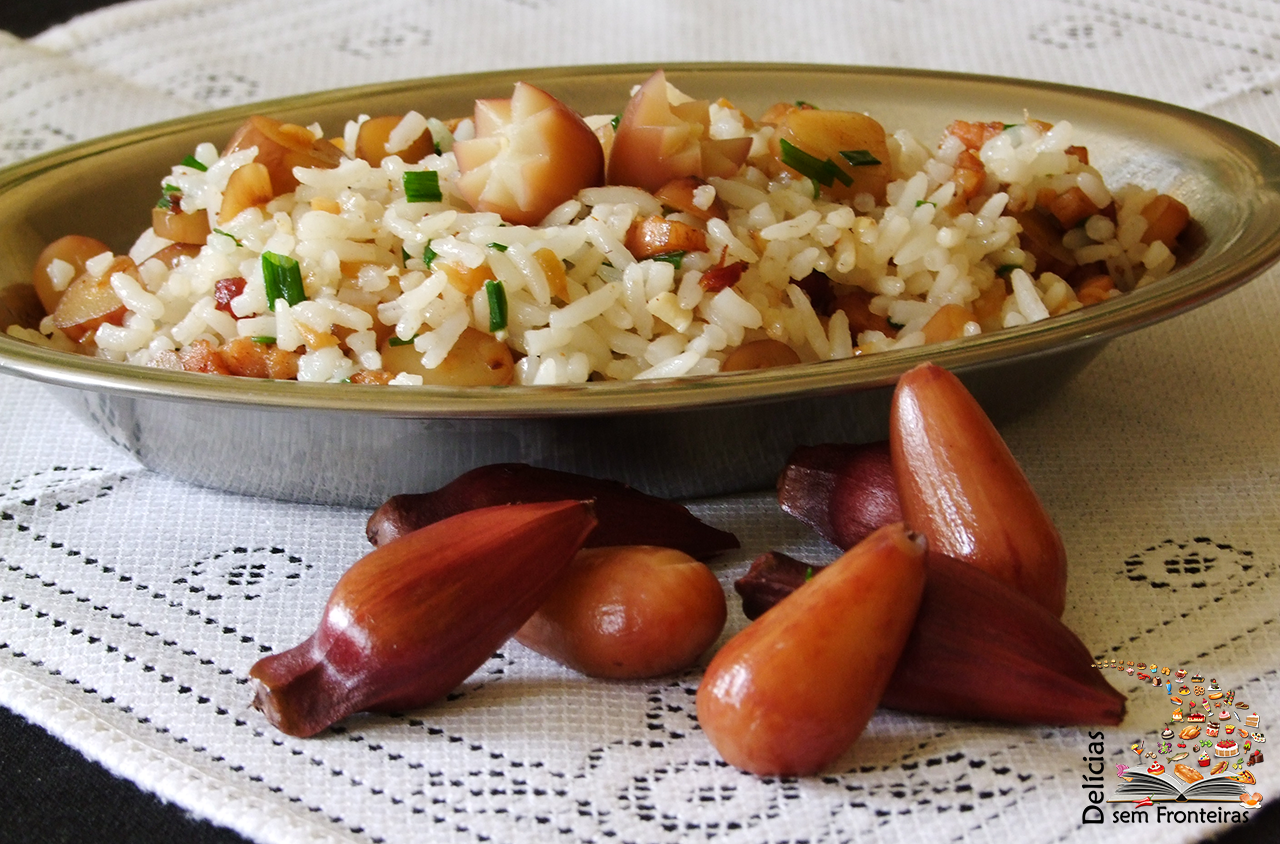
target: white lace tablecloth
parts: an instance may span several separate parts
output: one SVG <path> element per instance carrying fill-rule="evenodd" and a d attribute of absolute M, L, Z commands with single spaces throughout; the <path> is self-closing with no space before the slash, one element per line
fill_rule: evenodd
<path fill-rule="evenodd" d="M 0 701 L 147 789 L 260 842 L 561 841 L 998 841 L 1198 841 L 1221 825 L 1211 821 L 1081 825 L 1089 738 L 1082 728 L 1010 728 L 880 712 L 852 752 L 828 776 L 760 780 L 724 766 L 695 724 L 693 702 L 698 672 L 653 682 L 609 683 L 586 680 L 510 643 L 446 702 L 404 717 L 361 717 L 309 741 L 279 735 L 249 708 L 245 672 L 261 654 L 293 645 L 307 634 L 340 571 L 365 552 L 364 512 L 244 498 L 185 485 L 150 472 L 65 415 L 40 385 L 0 376 Z M 1142 95 L 1209 112 L 1280 140 L 1280 11 L 1262 0 L 1138 0 L 1112 4 L 1070 0 L 886 0 L 880 3 L 650 0 L 643 4 L 581 0 L 310 0 L 138 0 L 82 17 L 25 42 L 0 32 L 0 164 L 119 129 L 211 108 L 358 83 L 509 67 L 688 60 L 769 60 L 918 67 L 1040 78 Z M 1280 712 L 1280 505 L 1280 304 L 1275 271 L 1222 300 L 1114 343 L 1057 396 L 1004 431 L 1063 532 L 1072 563 L 1067 621 L 1096 654 L 1187 667 L 1212 676 L 1263 715 Z M 715 564 L 727 584 L 761 551 L 776 547 L 816 561 L 833 553 L 761 493 L 695 504 L 698 514 L 740 535 L 744 548 Z M 1127 723 L 1104 731 L 1107 764 L 1130 761 L 1129 742 L 1154 736 L 1168 712 L 1163 694 L 1114 671 L 1107 676 L 1131 697 Z M 1259 792 L 1274 800 L 1280 762 L 1256 766 Z M 730 632 L 746 623 L 731 600 Z"/>

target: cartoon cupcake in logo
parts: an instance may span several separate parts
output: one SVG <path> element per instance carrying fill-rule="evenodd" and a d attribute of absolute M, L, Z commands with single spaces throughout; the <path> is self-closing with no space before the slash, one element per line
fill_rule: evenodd
<path fill-rule="evenodd" d="M 1172 683 L 1157 683 L 1171 707 L 1169 719 L 1159 731 L 1155 752 L 1148 749 L 1147 739 L 1139 739 L 1130 746 L 1146 766 L 1117 766 L 1118 786 L 1108 802 L 1148 806 L 1161 802 L 1210 802 L 1233 803 L 1243 809 L 1260 805 L 1263 795 L 1251 789 L 1257 784 L 1256 770 L 1265 758 L 1259 746 L 1266 740 L 1261 731 L 1263 717 L 1244 700 L 1237 700 L 1237 691 L 1225 688 L 1215 676 L 1206 680 L 1204 673 L 1190 668 L 1161 667 L 1158 662 L 1151 662 L 1148 669 L 1154 677 L 1172 676 Z M 1127 667 L 1133 663 L 1099 661 L 1099 667 Z"/>

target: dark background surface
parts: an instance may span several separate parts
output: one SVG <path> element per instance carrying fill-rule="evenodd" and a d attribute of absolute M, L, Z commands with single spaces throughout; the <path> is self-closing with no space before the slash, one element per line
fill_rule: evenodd
<path fill-rule="evenodd" d="M 0 842 L 136 844 L 247 844 L 247 840 L 229 830 L 192 818 L 185 810 L 164 802 L 111 773 L 12 711 L 0 706 Z M 0 29 L 28 38 L 86 11 L 112 4 L 107 0 L 0 0 Z M 1214 839 L 1221 844 L 1259 844 L 1280 842 L 1280 795 L 1265 792 L 1264 810 L 1250 812 L 1253 820 Z M 1140 840 L 1147 831 L 1134 826 L 1134 833 Z"/>
<path fill-rule="evenodd" d="M 0 5 L 0 28 L 24 38 L 34 36 L 53 25 L 64 22 L 81 13 L 111 5 L 111 0 L 5 0 Z"/>

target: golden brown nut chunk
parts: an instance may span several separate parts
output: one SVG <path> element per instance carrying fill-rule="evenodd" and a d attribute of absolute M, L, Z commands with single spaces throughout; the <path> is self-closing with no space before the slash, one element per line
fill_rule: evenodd
<path fill-rule="evenodd" d="M 167 208 L 156 207 L 152 209 L 152 227 L 156 235 L 176 243 L 203 245 L 211 231 L 207 214 L 203 210 L 188 212 Z"/>
<path fill-rule="evenodd" d="M 394 378 L 394 374 L 390 373 L 385 370 L 368 370 L 355 373 L 351 376 L 350 381 L 352 384 L 375 385 L 386 386 Z"/>
<path fill-rule="evenodd" d="M 975 322 L 973 314 L 963 306 L 955 304 L 948 304 L 942 306 L 926 323 L 923 329 L 926 343 L 931 343 L 957 339 L 964 336 L 964 327 L 970 322 Z"/>
<path fill-rule="evenodd" d="M 1144 207 L 1141 214 L 1147 221 L 1148 226 L 1141 239 L 1146 244 L 1159 240 L 1172 250 L 1178 237 L 1191 220 L 1188 207 L 1178 200 L 1166 194 L 1160 194 Z"/>
<path fill-rule="evenodd" d="M 62 290 L 57 289 L 50 275 L 50 267 L 56 259 L 71 266 L 70 280 L 73 280 L 85 272 L 85 265 L 88 260 L 98 255 L 111 251 L 106 244 L 96 239 L 79 235 L 67 235 L 52 242 L 45 247 L 38 257 L 32 272 L 32 282 L 46 313 L 52 314 L 65 291 L 65 285 Z"/>
<path fill-rule="evenodd" d="M 785 171 L 814 178 L 821 183 L 823 192 L 837 200 L 850 201 L 860 193 L 871 194 L 879 203 L 884 201 L 886 187 L 890 179 L 890 160 L 885 131 L 877 121 L 861 113 L 799 108 L 788 112 L 779 122 L 776 134 L 770 139 L 769 148 L 775 173 Z M 802 161 L 815 165 L 806 166 Z"/>
<path fill-rule="evenodd" d="M 704 210 L 695 201 L 695 190 L 708 184 L 704 180 L 691 176 L 671 180 L 654 192 L 654 196 L 666 206 L 706 222 L 711 218 L 726 219 L 727 213 L 723 204 L 717 196 Z"/>
<path fill-rule="evenodd" d="M 218 350 L 225 367 L 230 374 L 248 377 L 278 380 L 290 380 L 297 377 L 299 356 L 293 352 L 280 349 L 273 343 L 260 343 L 248 337 L 240 337 L 230 341 Z"/>
<path fill-rule="evenodd" d="M 266 165 L 256 162 L 251 162 L 234 171 L 229 178 L 218 212 L 218 222 L 224 225 L 248 208 L 264 206 L 279 193 L 273 186 L 272 177 Z"/>
<path fill-rule="evenodd" d="M 638 260 L 642 260 L 664 254 L 675 252 L 702 252 L 707 250 L 706 234 L 700 230 L 682 222 L 654 215 L 642 219 L 634 223 L 628 231 L 625 243 L 626 247 Z"/>
<path fill-rule="evenodd" d="M 93 276 L 87 272 L 83 273 L 69 285 L 51 316 L 54 325 L 75 342 L 84 339 L 104 323 L 122 325 L 127 309 L 111 286 L 111 277 L 117 273 L 124 273 L 138 280 L 137 266 L 126 256 L 118 256 L 101 276 Z"/>
<path fill-rule="evenodd" d="M 1098 213 L 1101 209 L 1078 187 L 1072 187 L 1051 199 L 1046 205 L 1047 209 L 1057 220 L 1064 230 L 1071 229 L 1088 218 Z"/>
<path fill-rule="evenodd" d="M 1116 289 L 1114 281 L 1110 275 L 1100 274 L 1083 281 L 1076 289 L 1076 295 L 1081 304 L 1086 306 L 1110 299 Z"/>
<path fill-rule="evenodd" d="M 870 330 L 878 331 L 891 338 L 896 336 L 896 331 L 884 316 L 875 313 L 870 310 L 870 303 L 874 296 L 868 290 L 856 289 L 838 297 L 834 303 L 834 309 L 844 311 L 849 320 L 850 333 L 856 338 L 859 333 Z"/>
<path fill-rule="evenodd" d="M 222 152 L 223 156 L 239 150 L 257 147 L 257 154 L 254 160 L 267 168 L 275 196 L 290 192 L 299 185 L 293 173 L 294 167 L 317 168 L 335 168 L 342 158 L 342 152 L 330 142 L 321 138 L 315 138 L 307 128 L 261 115 L 253 115 L 243 124 L 232 137 Z"/>
<path fill-rule="evenodd" d="M 229 371 L 215 347 L 206 340 L 197 340 L 177 352 L 182 369 L 188 372 L 229 375 Z"/>
<path fill-rule="evenodd" d="M 401 344 L 384 343 L 381 352 L 384 370 L 394 373 L 405 372 L 422 376 L 424 384 L 455 387 L 468 386 L 497 386 L 509 384 L 514 380 L 515 368 L 510 348 L 498 338 L 473 328 L 466 328 L 442 363 L 431 370 L 422 365 L 422 353 L 418 352 L 412 343 Z"/>
<path fill-rule="evenodd" d="M 430 131 L 426 130 L 406 148 L 392 153 L 387 151 L 387 144 L 392 132 L 404 118 L 398 115 L 385 116 L 373 117 L 361 124 L 356 143 L 355 156 L 364 160 L 376 168 L 389 155 L 394 154 L 407 163 L 417 163 L 434 151 L 434 139 Z"/>
<path fill-rule="evenodd" d="M 767 338 L 746 343 L 731 352 L 721 366 L 721 372 L 728 372 L 757 370 L 796 364 L 801 362 L 798 354 L 789 346 L 777 340 Z"/>

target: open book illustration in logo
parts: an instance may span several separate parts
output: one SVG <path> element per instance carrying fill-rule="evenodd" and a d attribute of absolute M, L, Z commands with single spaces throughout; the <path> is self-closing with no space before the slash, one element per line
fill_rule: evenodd
<path fill-rule="evenodd" d="M 1264 761 L 1261 717 L 1246 701 L 1238 700 L 1236 691 L 1221 688 L 1215 678 L 1205 679 L 1204 675 L 1191 669 L 1160 667 L 1157 663 L 1129 662 L 1114 659 L 1096 664 L 1099 669 L 1121 670 L 1160 689 L 1168 698 L 1170 715 L 1157 738 L 1140 738 L 1131 743 L 1133 765 L 1116 765 L 1116 776 L 1120 781 L 1108 802 L 1147 805 L 1162 802 L 1226 802 L 1251 807 L 1261 804 L 1262 794 L 1254 789 L 1257 783 L 1256 768 Z"/>
<path fill-rule="evenodd" d="M 1188 765 L 1178 763 L 1173 766 L 1172 777 L 1166 776 L 1164 766 L 1157 764 L 1146 770 L 1129 770 L 1119 777 L 1123 782 L 1114 790 L 1112 802 L 1132 802 L 1148 797 L 1152 802 L 1171 801 L 1197 801 L 1240 802 L 1241 796 L 1249 793 L 1248 786 L 1254 785 L 1254 778 L 1249 772 L 1226 776 L 1206 776 Z M 1149 773 L 1153 768 L 1160 773 Z"/>

